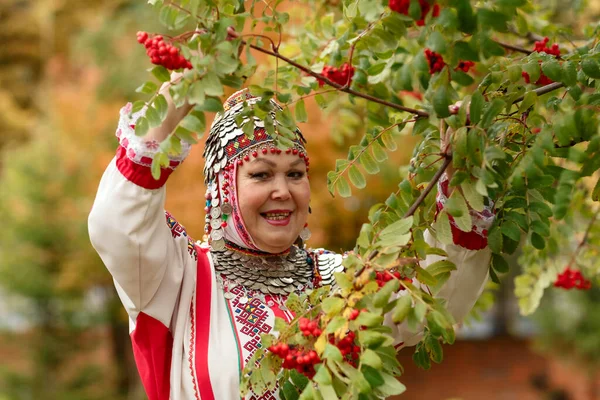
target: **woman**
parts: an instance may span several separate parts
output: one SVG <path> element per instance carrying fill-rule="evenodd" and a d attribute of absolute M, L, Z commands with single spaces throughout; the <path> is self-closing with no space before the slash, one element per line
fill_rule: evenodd
<path fill-rule="evenodd" d="M 135 122 L 144 111 L 129 115 L 131 105 L 123 107 L 117 133 L 120 144 L 115 157 L 104 174 L 88 221 L 91 241 L 114 278 L 116 288 L 130 318 L 131 335 L 136 362 L 149 399 L 239 399 L 239 381 L 242 367 L 260 345 L 260 334 L 272 332 L 275 315 L 291 322 L 293 315 L 283 305 L 288 294 L 332 282 L 333 272 L 341 270 L 342 256 L 326 251 L 300 248 L 294 245 L 298 237 L 308 239 L 306 224 L 309 211 L 310 189 L 307 173 L 309 163 L 302 135 L 298 132 L 293 148 L 283 151 L 276 148 L 259 120 L 255 121 L 254 138 L 249 140 L 234 120 L 246 102 L 253 104 L 258 100 L 245 91 L 237 92 L 226 101 L 223 114 L 216 117 L 206 143 L 204 176 L 208 187 L 206 199 L 206 243 L 195 243 L 176 220 L 164 211 L 165 183 L 171 172 L 184 160 L 190 147 L 183 143 L 183 155 L 171 158 L 169 168 L 163 170 L 159 181 L 151 177 L 150 164 L 160 141 L 170 133 L 191 107 L 174 108 L 165 86 L 162 90 L 170 102 L 167 120 L 142 138 L 134 135 Z M 449 310 L 459 322 L 473 305 L 481 291 L 486 278 L 490 255 L 489 250 L 468 250 L 458 245 L 439 245 L 427 234 L 429 244 L 444 248 L 458 268 L 437 295 L 448 300 Z M 398 347 L 417 344 L 420 333 L 411 332 L 405 325 L 396 326 L 391 322 Z M 475 225 L 480 233 L 491 220 L 473 212 Z M 442 207 L 447 185 L 441 189 L 438 204 Z M 421 265 L 426 266 L 440 257 L 431 256 Z M 262 398 L 277 398 L 277 393 L 269 393 Z"/>

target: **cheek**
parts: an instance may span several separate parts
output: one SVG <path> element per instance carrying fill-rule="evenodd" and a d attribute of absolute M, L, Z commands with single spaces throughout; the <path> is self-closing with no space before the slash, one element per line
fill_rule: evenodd
<path fill-rule="evenodd" d="M 306 181 L 299 185 L 295 191 L 295 200 L 298 207 L 302 209 L 302 211 L 307 213 L 311 195 L 310 190 L 310 185 L 308 181 Z"/>
<path fill-rule="evenodd" d="M 238 188 L 238 200 L 242 218 L 246 221 L 253 216 L 260 207 L 264 202 L 265 198 L 260 188 L 255 187 L 250 184 L 241 184 Z"/>

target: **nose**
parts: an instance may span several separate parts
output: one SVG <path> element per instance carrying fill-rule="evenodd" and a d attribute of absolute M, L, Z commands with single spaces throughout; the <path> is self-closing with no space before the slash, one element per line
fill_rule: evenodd
<path fill-rule="evenodd" d="M 284 176 L 277 176 L 273 181 L 273 185 L 271 193 L 271 199 L 276 200 L 282 201 L 287 200 L 291 198 L 291 192 L 290 194 L 289 184 L 287 180 Z"/>

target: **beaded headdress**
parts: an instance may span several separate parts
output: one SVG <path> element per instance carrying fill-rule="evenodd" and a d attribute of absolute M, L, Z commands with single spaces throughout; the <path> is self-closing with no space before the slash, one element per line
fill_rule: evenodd
<path fill-rule="evenodd" d="M 261 250 L 254 243 L 244 224 L 238 205 L 236 179 L 238 167 L 263 154 L 281 154 L 282 150 L 277 147 L 274 140 L 265 130 L 264 122 L 260 118 L 253 116 L 254 127 L 253 134 L 248 136 L 244 133 L 243 126 L 251 121 L 249 117 L 244 117 L 239 126 L 236 120 L 244 108 L 244 104 L 253 105 L 260 101 L 259 97 L 254 96 L 246 89 L 242 89 L 231 96 L 225 101 L 222 113 L 217 114 L 211 126 L 203 155 L 205 159 L 204 176 L 207 187 L 205 212 L 206 216 L 205 232 L 213 249 L 220 250 L 225 247 L 225 240 L 242 247 L 254 250 Z M 299 130 L 295 130 L 296 137 L 293 141 L 293 146 L 283 151 L 289 154 L 297 155 L 305 160 L 308 168 L 309 162 L 304 145 L 306 141 Z M 281 106 L 271 99 L 272 108 L 271 115 L 277 129 L 278 122 L 275 117 L 275 110 L 282 110 Z"/>

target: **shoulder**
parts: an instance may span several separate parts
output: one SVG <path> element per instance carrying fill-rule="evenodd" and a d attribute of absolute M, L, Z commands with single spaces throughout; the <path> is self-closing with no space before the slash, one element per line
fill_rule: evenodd
<path fill-rule="evenodd" d="M 181 240 L 185 241 L 189 255 L 195 260 L 197 260 L 197 252 L 194 240 L 188 235 L 186 230 L 184 226 L 179 223 L 167 210 L 165 213 L 166 223 L 171 232 L 173 239 L 177 240 Z"/>
<path fill-rule="evenodd" d="M 320 248 L 314 249 L 307 249 L 307 251 L 314 260 L 316 265 L 316 271 L 320 275 L 322 285 L 330 285 L 334 283 L 334 272 L 341 272 L 345 269 L 342 264 L 345 255 L 344 255 Z"/>

